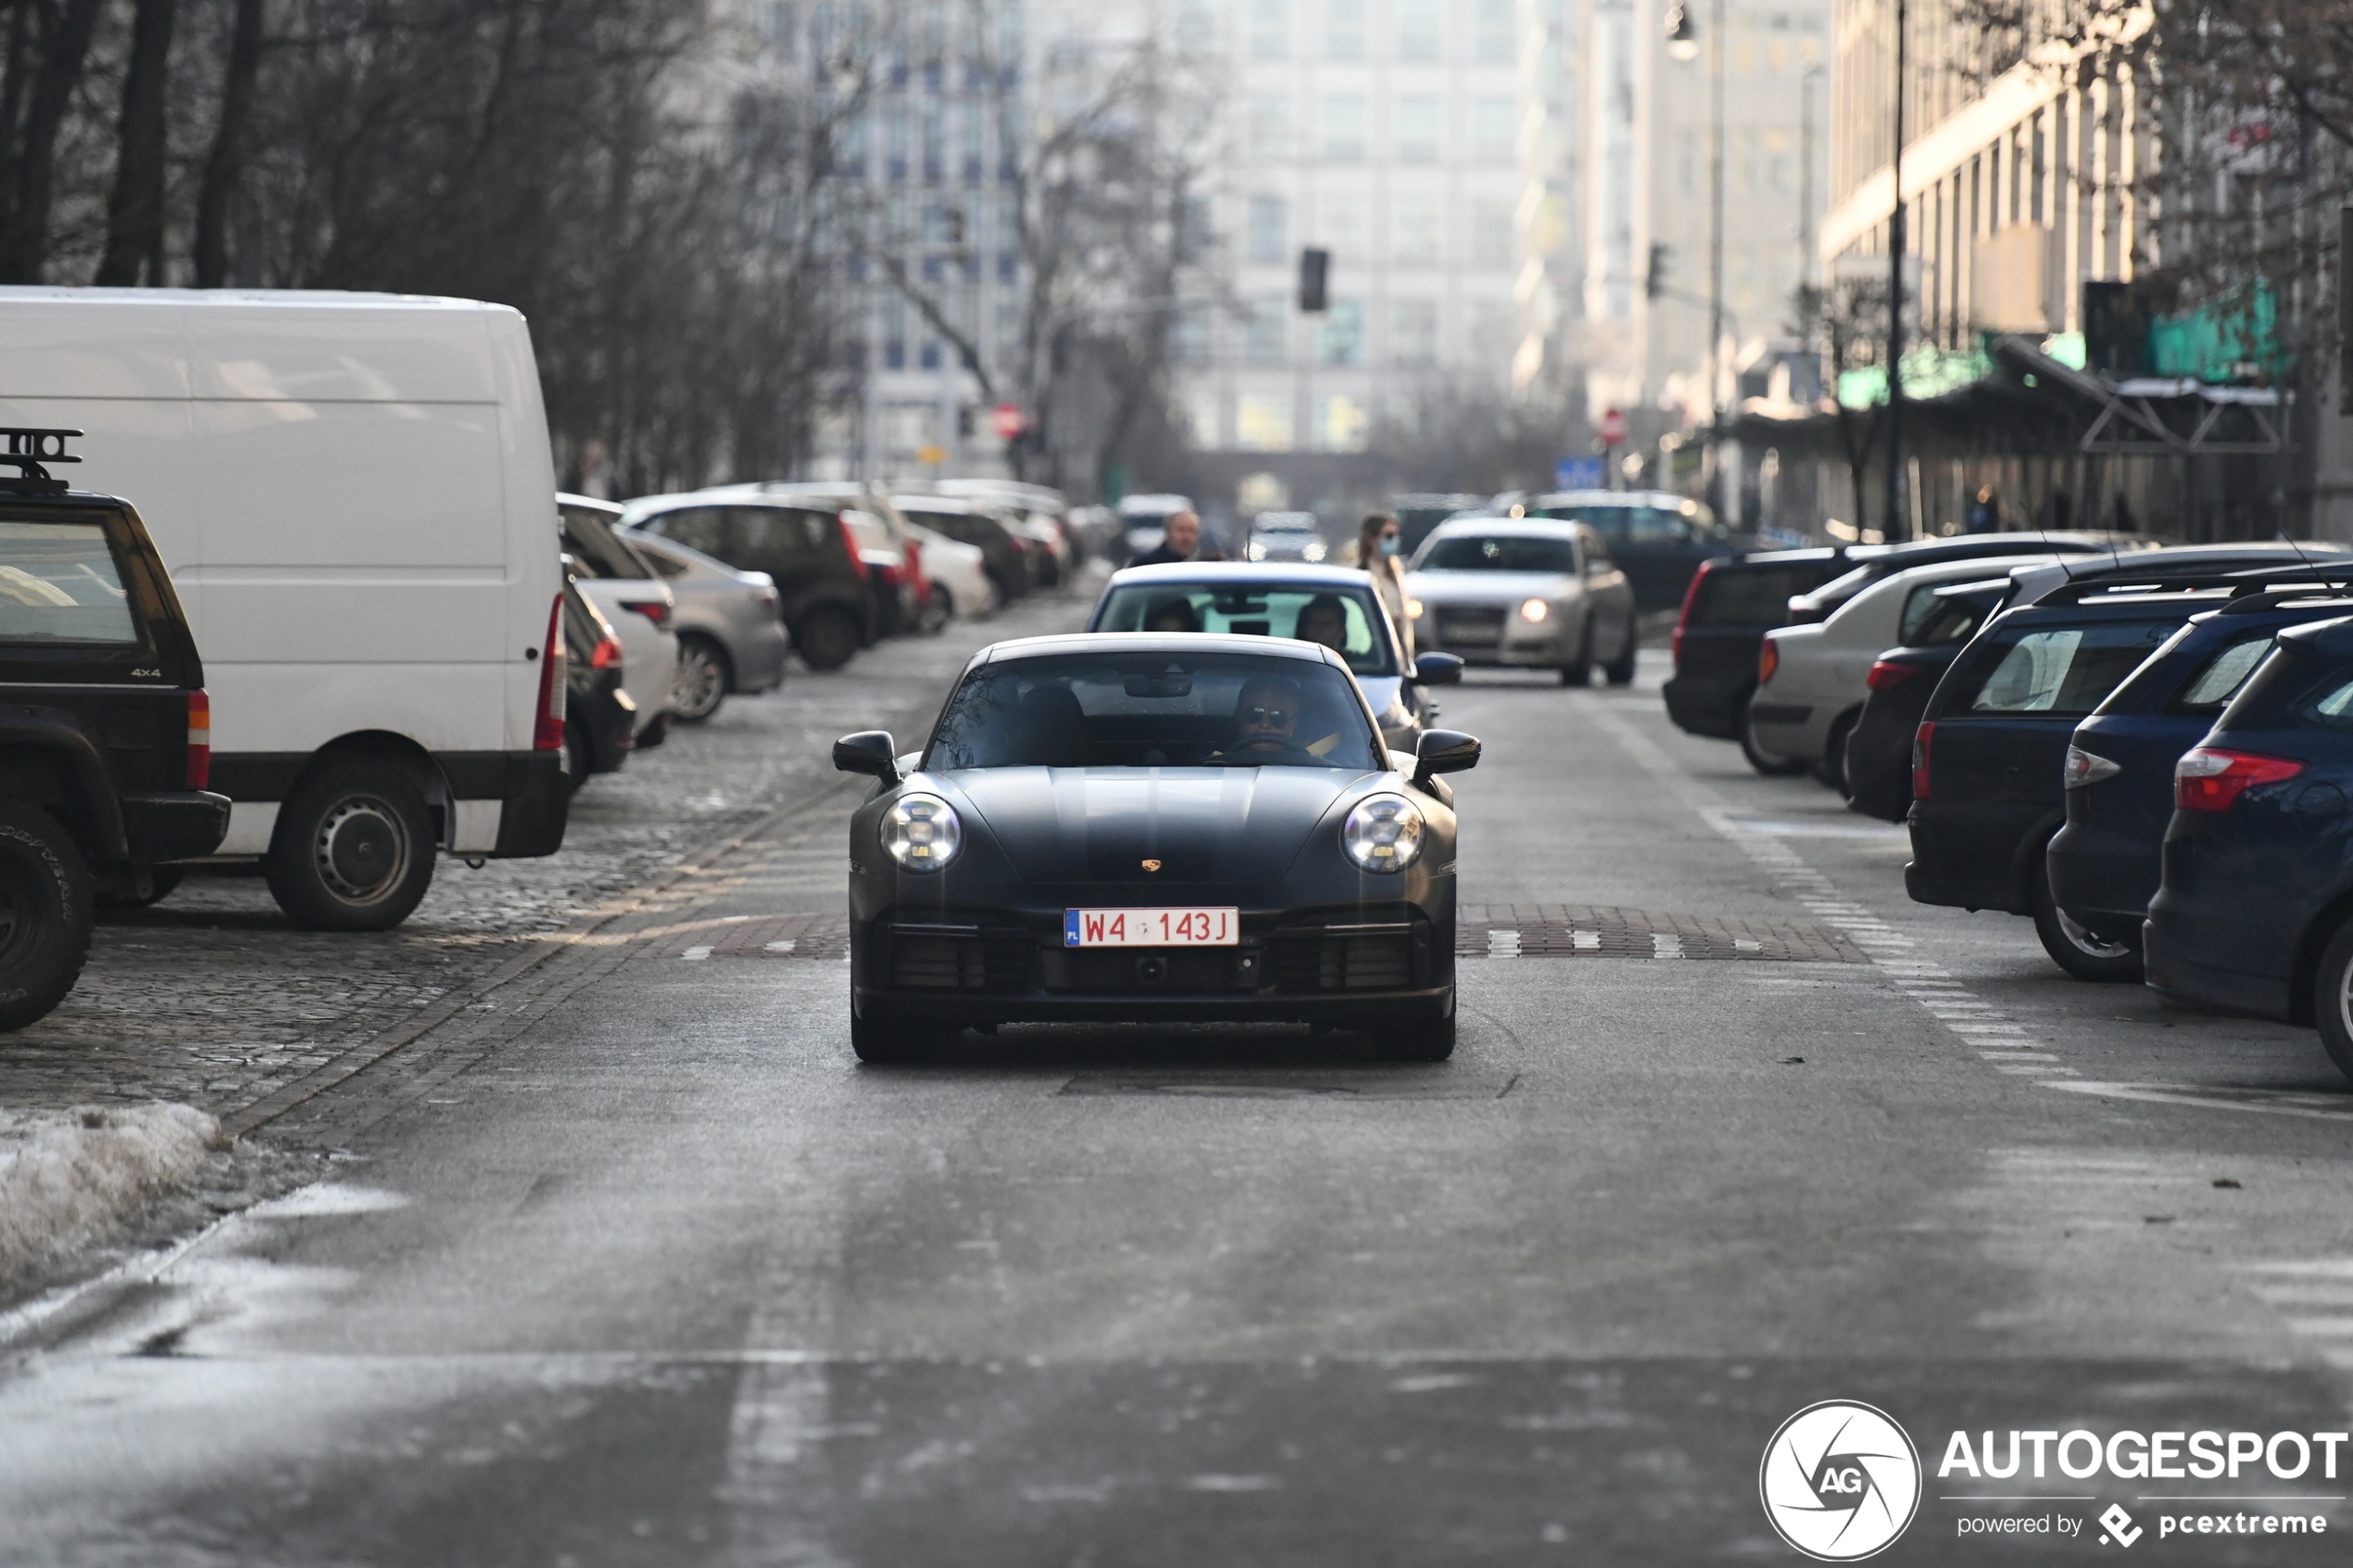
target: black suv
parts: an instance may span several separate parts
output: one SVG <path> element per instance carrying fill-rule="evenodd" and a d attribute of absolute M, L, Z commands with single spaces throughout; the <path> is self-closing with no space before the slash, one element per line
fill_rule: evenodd
<path fill-rule="evenodd" d="M 659 503 L 633 503 L 624 513 L 625 525 L 679 543 L 736 569 L 768 572 L 780 595 L 780 613 L 805 664 L 816 671 L 837 670 L 886 632 L 887 624 L 878 589 L 872 583 L 843 508 L 829 501 L 795 502 L 750 497 L 664 496 Z"/>
<path fill-rule="evenodd" d="M 157 896 L 178 876 L 170 863 L 210 855 L 227 834 L 231 800 L 205 789 L 209 767 L 209 710 L 197 650 L 168 573 L 135 510 L 121 499 L 69 491 L 45 465 L 79 461 L 63 448 L 80 431 L 0 429 L 0 465 L 19 470 L 0 480 L 0 1029 L 16 1029 L 46 1014 L 70 991 L 85 960 L 98 897 L 139 902 Z"/>

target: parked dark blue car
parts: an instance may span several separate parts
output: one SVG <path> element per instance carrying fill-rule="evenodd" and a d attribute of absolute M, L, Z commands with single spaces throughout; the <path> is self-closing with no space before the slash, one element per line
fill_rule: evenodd
<path fill-rule="evenodd" d="M 2353 617 L 2282 631 L 2273 647 L 2209 734 L 2176 765 L 2175 809 L 2164 840 L 2163 878 L 2144 929 L 2147 984 L 2169 997 L 2218 1009 L 2315 1024 L 2336 1067 L 2353 1078 Z"/>
<path fill-rule="evenodd" d="M 2108 944 L 2136 947 L 2140 928 L 2160 883 L 2162 844 L 2174 809 L 2174 768 L 2181 756 L 2200 741 L 2270 650 L 2274 634 L 2284 628 L 2346 616 L 2353 607 L 2342 592 L 2323 587 L 2268 591 L 2254 583 L 2221 608 L 2195 616 L 2076 728 L 2065 762 L 2065 824 L 2049 845 L 2046 866 L 2051 896 L 2062 919 Z"/>

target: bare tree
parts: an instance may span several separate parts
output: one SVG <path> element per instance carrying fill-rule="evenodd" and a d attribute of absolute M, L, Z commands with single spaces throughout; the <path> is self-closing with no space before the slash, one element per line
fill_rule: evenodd
<path fill-rule="evenodd" d="M 1790 330 L 1801 345 L 1821 356 L 1825 401 L 1831 412 L 1841 451 L 1848 468 L 1856 524 L 1868 512 L 1867 472 L 1871 454 L 1880 444 L 1884 403 L 1854 408 L 1841 394 L 1841 381 L 1847 371 L 1865 368 L 1883 359 L 1888 303 L 1887 280 L 1876 277 L 1841 280 L 1829 288 L 1802 283 L 1793 294 Z"/>

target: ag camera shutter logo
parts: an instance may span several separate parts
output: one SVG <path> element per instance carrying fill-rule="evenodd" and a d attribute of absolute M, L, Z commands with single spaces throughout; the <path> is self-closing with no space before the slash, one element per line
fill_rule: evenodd
<path fill-rule="evenodd" d="M 1922 1469 L 1916 1448 L 1900 1425 L 1876 1407 L 1831 1399 L 1807 1407 L 1785 1421 L 1768 1444 L 1759 1475 L 1760 1497 L 1768 1520 L 1785 1543 L 1816 1561 L 1843 1562 L 1869 1558 L 1898 1539 L 1914 1517 L 1920 1499 Z"/>

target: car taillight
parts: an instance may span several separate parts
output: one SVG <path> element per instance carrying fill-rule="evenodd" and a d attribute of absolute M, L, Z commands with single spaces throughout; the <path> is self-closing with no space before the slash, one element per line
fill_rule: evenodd
<path fill-rule="evenodd" d="M 1714 560 L 1703 561 L 1688 584 L 1671 638 L 1671 658 L 1680 670 L 1680 650 L 1686 628 L 1691 620 L 1702 583 L 1718 563 Z"/>
<path fill-rule="evenodd" d="M 2063 785 L 2068 790 L 2081 789 L 2119 775 L 2123 771 L 2119 763 L 2070 744 L 2067 752 L 2063 768 Z"/>
<path fill-rule="evenodd" d="M 2249 786 L 2284 781 L 2302 773 L 2307 764 L 2298 760 L 2201 746 L 2186 753 L 2175 765 L 2175 804 L 2181 809 L 2209 812 L 2225 811 Z"/>
<path fill-rule="evenodd" d="M 837 512 L 837 519 L 845 548 L 850 560 L 863 577 L 863 555 L 846 510 Z"/>
<path fill-rule="evenodd" d="M 568 695 L 568 655 L 562 627 L 562 596 L 560 593 L 555 597 L 542 654 L 539 687 L 535 710 L 534 750 L 557 751 L 562 747 Z"/>
<path fill-rule="evenodd" d="M 1911 762 L 1913 797 L 1918 801 L 1931 798 L 1931 771 L 1932 741 L 1935 723 L 1928 721 L 1918 727 L 1913 744 Z"/>
<path fill-rule="evenodd" d="M 910 539 L 905 546 L 907 570 L 912 575 L 918 605 L 927 607 L 930 596 L 930 584 L 921 567 L 921 546 L 918 540 Z"/>
<path fill-rule="evenodd" d="M 1874 691 L 1884 690 L 1899 684 L 1921 672 L 1921 666 L 1897 661 L 1880 660 L 1871 666 L 1867 675 L 1867 687 Z"/>
<path fill-rule="evenodd" d="M 642 615 L 658 628 L 664 626 L 670 613 L 670 607 L 660 601 L 623 601 L 619 607 L 623 609 Z"/>
<path fill-rule="evenodd" d="M 187 693 L 187 719 L 185 750 L 185 788 L 201 791 L 208 786 L 210 758 L 210 714 L 208 694 L 201 689 Z"/>
<path fill-rule="evenodd" d="M 1760 646 L 1757 684 L 1761 686 L 1771 681 L 1778 668 L 1779 657 L 1777 646 L 1768 634 L 1762 642 Z"/>
<path fill-rule="evenodd" d="M 623 649 L 618 640 L 609 635 L 599 639 L 588 657 L 591 669 L 601 670 L 621 667 L 623 656 Z"/>

